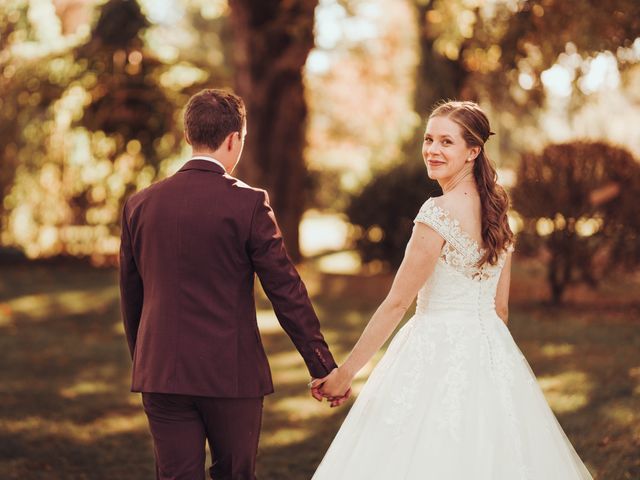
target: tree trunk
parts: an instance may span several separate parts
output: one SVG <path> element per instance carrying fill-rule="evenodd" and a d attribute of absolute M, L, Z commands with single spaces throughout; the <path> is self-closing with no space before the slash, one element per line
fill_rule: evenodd
<path fill-rule="evenodd" d="M 424 2 L 415 0 L 413 4 L 415 9 L 418 31 L 419 62 L 416 69 L 415 78 L 414 108 L 421 120 L 414 133 L 402 148 L 406 158 L 421 158 L 422 141 L 415 141 L 423 136 L 427 118 L 436 103 L 441 100 L 456 99 L 471 99 L 466 85 L 469 74 L 462 63 L 462 51 L 465 47 L 461 47 L 460 57 L 456 60 L 450 60 L 435 50 L 434 45 L 436 38 L 427 19 L 429 12 L 435 9 L 434 2 Z"/>
<path fill-rule="evenodd" d="M 254 186 L 267 189 L 290 256 L 295 261 L 300 260 L 299 237 L 299 225 L 305 206 L 308 177 L 304 157 L 307 110 L 304 94 L 302 70 L 313 44 L 314 10 L 319 0 L 293 0 L 286 2 L 275 0 L 229 0 L 234 36 L 235 91 L 243 98 L 247 106 L 248 130 L 243 155 L 236 172 L 239 178 Z"/>
<path fill-rule="evenodd" d="M 573 239 L 574 235 L 566 230 L 552 232 L 549 242 L 549 247 L 551 251 L 551 259 L 548 266 L 548 280 L 552 296 L 552 303 L 560 306 L 563 302 L 563 296 L 566 289 L 572 282 L 572 273 L 575 269 L 574 260 L 574 253 L 577 247 Z"/>
<path fill-rule="evenodd" d="M 551 292 L 551 302 L 555 305 L 561 305 L 563 301 L 563 296 L 566 285 L 562 280 L 561 270 L 563 270 L 562 259 L 561 261 L 560 256 L 553 252 L 552 257 L 549 263 L 547 275 L 548 282 Z"/>
<path fill-rule="evenodd" d="M 435 50 L 434 43 L 436 39 L 430 30 L 430 26 L 427 20 L 428 13 L 435 8 L 433 2 L 414 2 L 418 24 L 420 59 L 417 71 L 415 98 L 415 110 L 426 121 L 425 115 L 429 113 L 436 102 L 440 100 L 455 99 L 462 99 L 469 100 L 470 92 L 465 89 L 468 73 L 463 64 L 462 57 L 465 46 L 461 47 L 459 58 L 455 60 L 450 60 Z M 419 128 L 424 129 L 424 124 Z"/>

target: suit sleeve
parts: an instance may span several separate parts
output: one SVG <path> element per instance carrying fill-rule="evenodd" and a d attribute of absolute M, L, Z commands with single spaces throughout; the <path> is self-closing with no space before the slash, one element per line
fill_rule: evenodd
<path fill-rule="evenodd" d="M 143 301 L 143 283 L 133 255 L 132 242 L 127 213 L 127 204 L 126 201 L 122 212 L 121 229 L 121 241 L 119 259 L 119 273 L 121 300 L 121 310 L 124 324 L 124 328 L 131 356 L 133 358 L 142 309 Z"/>
<path fill-rule="evenodd" d="M 260 190 L 260 196 L 254 208 L 248 249 L 251 260 L 265 292 L 272 304 L 279 322 L 303 358 L 312 377 L 319 378 L 328 374 L 336 365 L 320 330 L 319 321 L 309 299 L 306 288 L 285 249 L 284 242 L 266 192 Z"/>

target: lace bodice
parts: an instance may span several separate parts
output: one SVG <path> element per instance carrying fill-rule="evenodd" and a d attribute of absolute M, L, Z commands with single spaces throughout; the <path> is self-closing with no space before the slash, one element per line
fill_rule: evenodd
<path fill-rule="evenodd" d="M 495 296 L 500 275 L 509 251 L 513 251 L 512 245 L 501 252 L 495 265 L 486 264 L 478 265 L 484 251 L 472 237 L 461 228 L 459 222 L 430 198 L 422 206 L 414 221 L 424 223 L 433 229 L 445 239 L 434 271 L 418 293 L 416 316 L 421 318 L 416 323 L 416 330 L 424 333 L 424 339 L 431 339 L 431 346 L 424 351 L 431 352 L 438 346 L 433 332 L 445 327 L 443 340 L 447 343 L 446 368 L 444 375 L 446 386 L 442 393 L 444 407 L 437 423 L 441 427 L 450 432 L 453 438 L 459 439 L 462 426 L 463 399 L 466 386 L 470 380 L 464 366 L 474 359 L 473 349 L 479 344 L 480 354 L 475 355 L 475 361 L 487 366 L 502 400 L 504 409 L 513 431 L 517 431 L 517 420 L 514 414 L 508 386 L 512 381 L 513 364 L 517 359 L 512 352 L 499 348 L 494 337 L 496 329 L 506 327 L 495 311 Z M 521 469 L 520 476 L 513 478 L 530 479 L 524 469 L 521 444 L 517 443 L 513 448 Z"/>
<path fill-rule="evenodd" d="M 484 251 L 473 238 L 460 227 L 459 221 L 451 217 L 448 211 L 437 205 L 433 198 L 429 198 L 421 207 L 414 221 L 424 223 L 433 229 L 445 239 L 436 268 L 419 293 L 417 313 L 423 312 L 429 306 L 434 307 L 441 306 L 450 308 L 455 306 L 483 308 L 493 308 L 498 280 L 508 251 L 513 251 L 512 244 L 501 253 L 495 266 L 486 263 L 479 267 L 477 265 Z"/>

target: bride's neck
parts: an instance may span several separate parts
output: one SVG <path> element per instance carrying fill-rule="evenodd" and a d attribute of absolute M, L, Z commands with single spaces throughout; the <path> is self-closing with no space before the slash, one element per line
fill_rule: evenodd
<path fill-rule="evenodd" d="M 446 179 L 438 180 L 438 182 L 444 194 L 448 193 L 454 190 L 460 186 L 471 186 L 475 187 L 476 182 L 474 177 L 472 168 L 466 168 L 461 170 L 461 171 Z"/>

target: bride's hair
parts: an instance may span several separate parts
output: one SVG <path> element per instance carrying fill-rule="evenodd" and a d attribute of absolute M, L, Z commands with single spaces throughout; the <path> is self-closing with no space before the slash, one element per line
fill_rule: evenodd
<path fill-rule="evenodd" d="M 509 207 L 509 198 L 504 188 L 497 183 L 497 173 L 493 164 L 487 156 L 484 145 L 491 134 L 489 119 L 476 103 L 468 101 L 448 101 L 443 103 L 436 105 L 429 118 L 441 116 L 447 117 L 458 124 L 461 128 L 463 137 L 468 147 L 480 147 L 480 152 L 476 158 L 473 170 L 481 201 L 482 215 L 482 237 L 486 250 L 479 263 L 481 265 L 487 262 L 493 265 L 497 263 L 499 253 L 513 242 L 514 235 L 509 226 L 507 214 Z"/>

